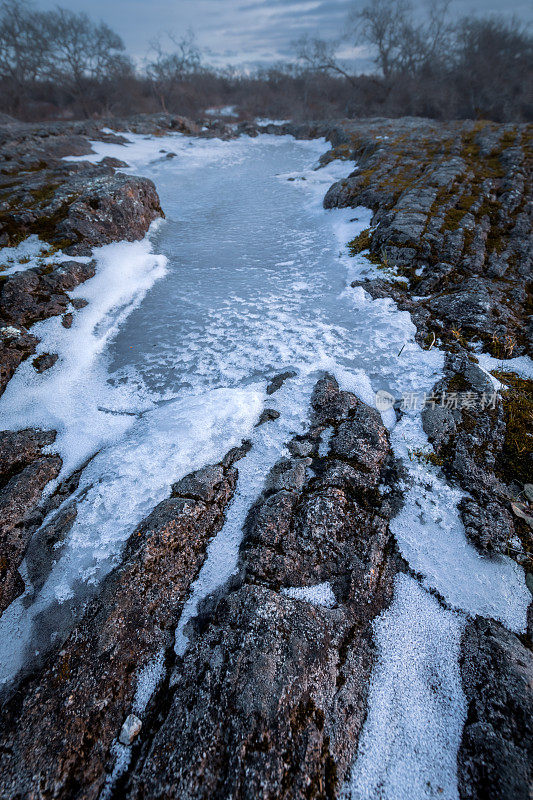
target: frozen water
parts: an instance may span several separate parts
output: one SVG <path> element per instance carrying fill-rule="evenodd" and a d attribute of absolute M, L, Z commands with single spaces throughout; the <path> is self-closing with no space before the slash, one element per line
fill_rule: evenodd
<path fill-rule="evenodd" d="M 419 415 L 406 414 L 393 431 L 392 443 L 397 454 L 402 457 L 408 469 L 410 479 L 403 508 L 392 521 L 391 527 L 403 555 L 414 571 L 423 575 L 425 585 L 434 589 L 453 607 L 475 615 L 491 617 L 504 623 L 509 629 L 519 632 L 525 630 L 527 609 L 531 596 L 525 583 L 523 570 L 512 560 L 503 556 L 488 558 L 482 556 L 466 539 L 463 526 L 457 511 L 457 505 L 463 494 L 460 490 L 449 486 L 439 474 L 437 469 L 422 465 L 417 458 L 409 455 L 414 451 L 428 452 L 430 448 Z"/>
<path fill-rule="evenodd" d="M 140 390 L 133 380 L 114 389 L 109 385 L 106 365 L 107 347 L 128 315 L 141 301 L 154 282 L 165 274 L 166 258 L 153 254 L 150 239 L 139 242 L 109 244 L 94 251 L 97 264 L 97 275 L 68 294 L 72 297 L 84 298 L 90 303 L 75 314 L 72 326 L 66 333 L 59 317 L 54 317 L 33 326 L 32 330 L 41 340 L 36 353 L 57 353 L 60 357 L 55 367 L 40 374 L 35 372 L 30 358 L 20 366 L 0 400 L 0 414 L 5 428 L 32 426 L 58 430 L 58 438 L 53 448 L 63 456 L 63 474 L 71 472 L 107 443 L 122 437 L 134 421 L 136 412 L 153 407 L 153 399 Z"/>
<path fill-rule="evenodd" d="M 523 356 L 507 359 L 497 359 L 485 353 L 478 353 L 476 356 L 481 367 L 488 371 L 496 370 L 502 372 L 512 372 L 517 374 L 526 379 L 533 379 L 533 361 L 527 356 Z"/>
<path fill-rule="evenodd" d="M 138 523 L 156 504 L 169 495 L 171 483 L 195 469 L 218 460 L 250 432 L 261 410 L 264 390 L 251 383 L 248 387 L 213 389 L 158 405 L 133 423 L 121 439 L 98 453 L 83 472 L 78 493 L 82 498 L 78 506 L 78 515 L 66 540 L 57 546 L 55 563 L 37 591 L 29 584 L 25 594 L 13 602 L 0 618 L 0 686 L 22 667 L 35 650 L 45 651 L 48 643 L 68 629 L 71 614 L 115 565 L 123 544 Z"/>
<path fill-rule="evenodd" d="M 348 258 L 345 243 L 370 224 L 371 214 L 366 208 L 323 211 L 322 199 L 329 185 L 351 169 L 344 161 L 314 171 L 316 158 L 327 146 L 324 141 L 297 142 L 287 137 L 245 137 L 228 142 L 171 135 L 155 138 L 132 135 L 129 146 L 96 142 L 88 161 L 114 155 L 155 181 L 167 216 L 143 243 L 110 245 L 97 252 L 98 275 L 74 293 L 91 301 L 66 332 L 55 319 L 40 323 L 41 348 L 61 355 L 55 367 L 39 377 L 27 362 L 20 367 L 0 403 L 4 427 L 39 425 L 58 428 L 57 447 L 68 471 L 92 456 L 80 482 L 77 520 L 64 541 L 58 544 L 50 571 L 35 581 L 33 564 L 22 565 L 28 589 L 0 618 L 0 662 L 5 683 L 26 663 L 66 633 L 88 596 L 117 561 L 124 542 L 140 519 L 168 492 L 171 483 L 193 469 L 218 459 L 244 436 L 251 436 L 255 446 L 239 464 L 240 480 L 223 529 L 209 544 L 207 558 L 188 598 L 176 635 L 176 652 L 183 653 L 189 640 L 187 624 L 206 595 L 222 586 L 235 571 L 245 515 L 289 437 L 303 431 L 312 386 L 322 370 L 333 372 L 342 386 L 372 404 L 378 389 L 393 395 L 429 392 L 442 373 L 443 355 L 435 348 L 425 352 L 415 343 L 412 319 L 389 299 L 375 300 L 349 282 L 373 275 L 376 269 L 362 257 Z M 375 627 L 380 656 L 371 684 L 368 718 L 349 788 L 354 798 L 456 798 L 455 756 L 464 713 L 457 658 L 464 613 L 490 615 L 517 631 L 523 629 L 528 598 L 522 571 L 507 558 L 483 559 L 466 540 L 456 507 L 461 494 L 447 485 L 436 469 L 410 459 L 409 450 L 429 447 L 416 414 L 407 415 L 398 426 L 392 408 L 381 412 L 395 450 L 408 466 L 405 508 L 392 524 L 400 548 L 421 580 L 398 578 L 394 601 Z M 297 375 L 269 400 L 282 416 L 254 430 L 270 377 L 291 368 Z M 156 658 L 140 677 L 136 707 L 140 714 L 161 676 L 161 663 Z M 332 600 L 324 587 L 293 587 L 290 591 Z M 445 609 L 427 591 L 435 588 L 451 610 Z M 128 759 L 117 748 L 119 763 Z"/>
<path fill-rule="evenodd" d="M 136 691 L 133 702 L 132 713 L 139 716 L 143 714 L 153 693 L 164 676 L 165 668 L 165 654 L 163 648 L 151 659 L 138 676 Z"/>

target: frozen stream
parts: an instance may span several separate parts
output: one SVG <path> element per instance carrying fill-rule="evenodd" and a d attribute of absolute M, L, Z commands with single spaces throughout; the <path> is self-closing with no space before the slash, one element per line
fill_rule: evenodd
<path fill-rule="evenodd" d="M 9 683 L 21 668 L 67 631 L 91 592 L 118 561 L 122 545 L 137 523 L 169 492 L 170 484 L 190 471 L 218 459 L 244 437 L 251 436 L 255 446 L 239 467 L 242 479 L 226 525 L 213 542 L 185 614 L 193 614 L 197 601 L 230 575 L 236 563 L 242 520 L 268 469 L 282 453 L 284 440 L 303 429 L 313 384 L 324 369 L 334 373 L 341 384 L 371 404 L 378 388 L 399 396 L 407 392 L 429 392 L 441 372 L 443 357 L 436 349 L 426 353 L 415 344 L 411 318 L 388 300 L 371 301 L 362 291 L 347 288 L 351 279 L 373 269 L 364 258 L 349 259 L 343 245 L 369 224 L 370 213 L 364 209 L 324 212 L 321 200 L 332 181 L 350 172 L 350 165 L 337 161 L 315 172 L 317 157 L 328 147 L 323 141 L 297 142 L 287 137 L 242 138 L 236 141 L 194 140 L 177 135 L 155 139 L 132 135 L 129 147 L 96 143 L 97 159 L 110 154 L 129 162 L 133 173 L 148 175 L 156 184 L 167 219 L 155 225 L 144 242 L 99 248 L 97 276 L 72 294 L 90 300 L 67 332 L 56 318 L 39 324 L 40 350 L 60 353 L 56 367 L 38 376 L 28 362 L 22 365 L 0 401 L 3 428 L 39 426 L 58 429 L 57 446 L 63 458 L 65 475 L 94 455 L 81 477 L 77 520 L 47 562 L 33 545 L 21 570 L 28 589 L 0 618 L 0 682 Z M 428 447 L 417 414 L 408 415 L 394 428 L 394 413 L 384 413 L 397 452 L 409 461 L 412 483 L 404 511 L 393 525 L 402 551 L 423 581 L 405 577 L 396 586 L 396 600 L 375 626 L 382 659 L 372 684 L 370 713 L 347 792 L 352 798 L 457 797 L 455 759 L 464 713 L 457 658 L 464 612 L 490 615 L 518 631 L 524 627 L 528 595 L 521 570 L 509 559 L 483 560 L 466 541 L 455 507 L 461 495 L 443 484 L 436 472 L 407 459 L 407 448 Z M 290 368 L 298 374 L 269 399 L 264 390 L 269 378 Z M 265 402 L 281 412 L 280 420 L 253 430 Z M 449 605 L 445 610 L 426 590 L 434 587 Z M 183 620 L 178 633 L 178 651 L 186 646 Z M 429 681 L 437 685 L 428 707 Z"/>

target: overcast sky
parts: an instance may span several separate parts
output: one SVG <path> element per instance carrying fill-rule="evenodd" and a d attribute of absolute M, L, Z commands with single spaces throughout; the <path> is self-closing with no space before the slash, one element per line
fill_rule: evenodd
<path fill-rule="evenodd" d="M 337 38 L 343 30 L 348 10 L 354 6 L 365 4 L 365 0 L 36 0 L 35 5 L 43 10 L 60 6 L 76 11 L 87 11 L 94 19 L 102 19 L 121 35 L 128 51 L 137 59 L 143 59 L 151 40 L 166 32 L 173 32 L 180 37 L 189 28 L 194 31 L 199 46 L 208 53 L 207 60 L 216 65 L 267 63 L 292 57 L 291 43 L 305 33 L 323 38 Z M 533 19 L 533 6 L 530 0 L 452 0 L 452 14 L 457 17 L 467 13 L 497 13 L 516 16 L 530 23 Z M 420 7 L 425 0 L 415 0 Z"/>

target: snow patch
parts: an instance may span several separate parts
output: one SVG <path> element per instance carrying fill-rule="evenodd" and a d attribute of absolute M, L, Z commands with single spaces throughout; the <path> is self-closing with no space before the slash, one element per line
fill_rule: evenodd
<path fill-rule="evenodd" d="M 79 605 L 81 599 L 87 597 L 119 561 L 123 545 L 136 526 L 158 503 L 169 495 L 172 483 L 192 471 L 221 459 L 230 448 L 236 446 L 251 432 L 263 406 L 265 394 L 262 387 L 252 385 L 242 389 L 218 389 L 162 404 L 131 423 L 127 435 L 99 453 L 84 470 L 77 493 L 79 500 L 77 517 L 43 585 L 37 593 L 33 593 L 30 586 L 25 594 L 15 600 L 0 617 L 0 686 L 10 682 L 23 665 L 31 646 L 44 652 L 51 642 L 49 627 L 38 624 L 41 619 L 61 615 L 68 618 L 72 610 L 67 601 L 74 597 Z"/>
<path fill-rule="evenodd" d="M 74 257 L 60 252 L 56 252 L 45 242 L 39 239 L 37 235 L 32 234 L 15 247 L 3 247 L 0 252 L 0 275 L 4 277 L 11 274 L 33 268 L 54 265 L 73 259 L 84 263 L 90 262 L 90 257 Z"/>
<path fill-rule="evenodd" d="M 429 444 L 419 416 L 406 414 L 393 431 L 392 444 L 396 455 L 401 457 L 410 474 L 404 504 L 400 512 L 391 522 L 390 527 L 404 556 L 414 571 L 423 575 L 425 585 L 438 591 L 453 608 L 460 609 L 472 615 L 480 615 L 499 620 L 511 630 L 516 632 L 525 631 L 530 594 L 525 583 L 523 569 L 511 559 L 503 555 L 490 558 L 481 555 L 467 540 L 457 507 L 458 502 L 465 494 L 460 490 L 448 485 L 437 469 L 421 463 L 412 454 L 414 450 L 428 451 Z"/>
<path fill-rule="evenodd" d="M 359 743 L 358 753 L 341 796 L 345 800 L 458 800 L 457 779 L 457 752 L 466 715 L 466 707 L 458 661 L 464 620 L 461 615 L 445 610 L 412 577 L 400 575 L 396 578 L 394 599 L 390 607 L 374 621 L 374 636 L 378 652 L 378 659 L 372 675 L 368 703 L 368 714 Z"/>
<path fill-rule="evenodd" d="M 336 604 L 336 599 L 332 588 L 329 582 L 324 582 L 313 586 L 295 587 L 285 587 L 280 590 L 282 594 L 292 599 L 306 601 L 316 606 L 320 606 L 328 608 L 333 608 Z"/>
<path fill-rule="evenodd" d="M 205 110 L 205 114 L 211 116 L 230 117 L 234 117 L 239 116 L 235 105 L 229 105 L 224 107 L 216 108 L 209 108 Z"/>
<path fill-rule="evenodd" d="M 487 371 L 511 372 L 516 374 L 523 378 L 533 380 L 533 360 L 527 356 L 523 356 L 507 359 L 497 359 L 485 353 L 477 353 L 476 357 L 481 367 Z"/>
<path fill-rule="evenodd" d="M 328 427 L 324 429 L 321 435 L 321 439 L 319 444 L 318 453 L 319 457 L 323 458 L 326 457 L 329 451 L 330 441 L 334 431 L 333 427 Z"/>
<path fill-rule="evenodd" d="M 112 772 L 107 777 L 104 785 L 99 796 L 99 800 L 111 800 L 116 783 L 119 779 L 127 770 L 131 761 L 132 750 L 131 746 L 127 746 L 117 741 L 112 744 L 110 751 L 111 757 L 114 758 L 114 766 Z"/>
<path fill-rule="evenodd" d="M 137 685 L 132 707 L 132 713 L 140 717 L 145 711 L 149 702 L 165 674 L 165 653 L 162 648 L 143 668 L 139 674 L 137 680 Z"/>
<path fill-rule="evenodd" d="M 138 411 L 151 406 L 121 387 L 112 388 L 108 383 L 104 352 L 109 342 L 134 308 L 138 306 L 152 285 L 165 274 L 167 258 L 153 254 L 150 240 L 147 236 L 143 241 L 114 243 L 94 250 L 97 265 L 95 276 L 69 293 L 70 297 L 87 299 L 88 305 L 76 312 L 71 328 L 67 330 L 62 326 L 60 317 L 54 317 L 32 326 L 32 332 L 41 339 L 36 354 L 56 353 L 60 356 L 54 367 L 40 374 L 36 373 L 30 358 L 20 365 L 0 400 L 0 411 L 3 427 L 14 430 L 29 427 L 57 430 L 58 435 L 52 449 L 61 455 L 63 462 L 62 476 L 70 473 L 101 448 L 122 436 L 133 423 L 132 416 L 105 413 L 101 408 L 123 411 Z"/>

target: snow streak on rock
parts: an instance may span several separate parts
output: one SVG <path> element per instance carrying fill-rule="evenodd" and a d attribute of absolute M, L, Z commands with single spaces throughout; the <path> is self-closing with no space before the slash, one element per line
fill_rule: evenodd
<path fill-rule="evenodd" d="M 461 615 L 446 611 L 411 577 L 400 575 L 396 581 L 394 603 L 376 621 L 374 625 L 379 661 L 374 673 L 368 702 L 369 710 L 351 777 L 345 788 L 344 797 L 348 800 L 370 800 L 374 798 L 390 798 L 396 800 L 417 800 L 421 798 L 443 798 L 457 800 L 457 753 L 466 712 L 458 660 L 464 623 Z"/>

